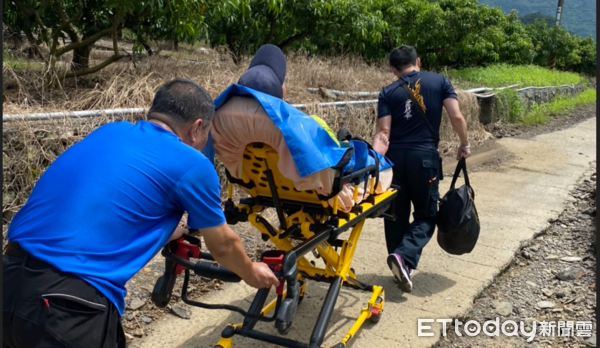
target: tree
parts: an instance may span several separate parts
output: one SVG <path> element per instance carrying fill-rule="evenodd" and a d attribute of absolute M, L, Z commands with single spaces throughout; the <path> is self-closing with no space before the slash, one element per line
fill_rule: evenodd
<path fill-rule="evenodd" d="M 503 42 L 498 45 L 498 48 L 501 62 L 512 64 L 531 64 L 535 55 L 533 43 L 524 25 L 522 25 L 517 13 L 514 9 L 506 17 L 506 21 L 503 22 L 502 27 L 504 38 Z"/>
<path fill-rule="evenodd" d="M 434 1 L 412 0 L 403 0 L 389 5 L 384 11 L 390 30 L 387 35 L 397 44 L 408 44 L 416 47 L 420 55 L 424 68 L 435 69 L 446 66 L 455 68 L 499 62 L 504 60 L 517 61 L 531 61 L 531 44 L 515 14 L 505 16 L 500 9 L 478 4 L 477 0 L 438 0 Z"/>
<path fill-rule="evenodd" d="M 533 24 L 527 25 L 527 30 L 532 39 L 535 52 L 534 64 L 548 67 L 566 70 L 580 63 L 581 59 L 579 55 L 579 42 L 576 36 L 568 32 L 564 29 L 558 26 L 552 26 L 549 29 L 545 21 L 537 20 Z"/>
<path fill-rule="evenodd" d="M 70 52 L 73 54 L 69 71 L 64 74 L 62 78 L 81 76 L 94 73 L 119 60 L 124 56 L 118 46 L 118 32 L 124 25 L 138 33 L 149 33 L 155 37 L 168 38 L 174 37 L 194 42 L 202 29 L 202 15 L 198 10 L 204 3 L 200 0 L 155 0 L 137 1 L 115 0 L 13 0 L 2 5 L 8 26 L 25 33 L 37 56 L 44 61 L 49 82 L 58 82 L 56 62 L 64 55 Z M 103 37 L 112 37 L 113 53 L 110 57 L 95 65 L 90 65 L 90 54 L 95 43 Z M 41 49 L 45 44 L 46 50 Z"/>
<path fill-rule="evenodd" d="M 381 34 L 386 28 L 386 24 L 376 6 L 383 0 L 366 0 L 362 1 L 342 0 L 321 0 L 291 1 L 275 0 L 268 1 L 248 0 L 225 1 L 219 6 L 212 6 L 206 13 L 209 40 L 212 46 L 226 45 L 231 52 L 234 60 L 237 64 L 243 55 L 252 54 L 262 45 L 268 43 L 275 44 L 283 50 L 300 49 L 322 53 L 347 49 L 356 52 L 365 52 L 368 43 L 381 41 Z"/>
<path fill-rule="evenodd" d="M 597 68 L 597 51 L 596 42 L 593 37 L 589 36 L 588 37 L 579 39 L 579 55 L 580 59 L 579 63 L 574 65 L 573 68 L 574 71 L 587 74 L 591 76 L 595 76 Z"/>
<path fill-rule="evenodd" d="M 147 1 L 134 11 L 127 14 L 122 24 L 122 28 L 130 29 L 136 36 L 134 51 L 139 52 L 144 48 L 151 56 L 152 52 L 148 44 L 148 38 L 155 40 L 172 40 L 177 43 L 184 42 L 194 45 L 198 40 L 201 34 L 205 33 L 207 28 L 204 15 L 207 7 L 206 1 L 191 0 L 178 0 L 160 1 L 157 0 L 153 1 Z"/>

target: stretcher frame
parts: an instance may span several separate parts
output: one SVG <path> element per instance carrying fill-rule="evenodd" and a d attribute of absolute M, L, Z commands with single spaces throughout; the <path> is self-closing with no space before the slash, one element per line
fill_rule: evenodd
<path fill-rule="evenodd" d="M 315 190 L 298 191 L 290 180 L 282 176 L 277 169 L 278 153 L 267 144 L 255 143 L 247 146 L 244 152 L 241 179 L 236 179 L 226 172 L 229 181 L 227 199 L 224 210 L 228 224 L 234 225 L 240 222 L 250 222 L 261 234 L 264 241 L 270 240 L 277 250 L 264 252 L 263 261 L 270 265 L 280 279 L 281 286 L 276 289 L 278 297 L 266 304 L 271 289 L 259 289 L 247 312 L 239 311 L 246 317 L 242 323 L 229 323 L 223 330 L 215 348 L 232 348 L 233 337 L 237 335 L 289 348 L 316 348 L 321 346 L 341 288 L 346 287 L 369 292 L 371 296 L 348 332 L 333 348 L 343 348 L 356 334 L 367 319 L 375 323 L 380 320 L 385 302 L 385 293 L 383 287 L 361 283 L 350 266 L 366 219 L 379 217 L 395 219 L 386 212 L 393 211 L 394 199 L 397 193 L 394 187 L 380 194 L 373 193 L 378 181 L 378 164 L 366 167 L 348 175 L 343 175 L 343 169 L 352 156 L 353 147 L 349 150 L 335 168 L 337 172 L 333 186 L 333 193 L 328 196 L 319 195 Z M 307 280 L 331 283 L 308 343 L 298 341 L 255 330 L 255 325 L 260 321 L 274 322 L 279 334 L 286 335 L 290 330 L 297 307 L 304 297 Z M 190 268 L 197 274 L 228 281 L 240 281 L 236 276 L 214 264 L 200 266 L 201 262 L 194 265 L 168 253 L 162 252 L 167 258 L 167 268 L 173 269 L 175 264 L 186 272 L 181 298 L 188 304 L 206 308 L 230 308 L 208 305 L 188 300 L 186 294 Z M 349 213 L 339 212 L 337 193 L 349 183 L 354 185 L 354 206 Z M 273 227 L 261 214 L 267 208 L 276 208 L 279 226 Z M 250 198 L 241 199 L 237 205 L 233 201 L 233 185 L 241 186 L 250 194 Z M 365 185 L 368 197 L 358 203 L 358 185 Z M 310 253 L 325 263 L 325 267 L 319 268 L 306 257 Z M 194 257 L 211 260 L 210 254 L 200 253 Z M 349 229 L 350 233 L 347 239 L 338 238 Z M 265 318 L 271 311 L 276 311 L 271 318 Z M 156 283 L 153 300 L 158 297 Z M 162 306 L 169 302 L 162 298 Z M 328 202 L 333 197 L 333 206 Z M 169 264 L 169 260 L 176 262 Z"/>

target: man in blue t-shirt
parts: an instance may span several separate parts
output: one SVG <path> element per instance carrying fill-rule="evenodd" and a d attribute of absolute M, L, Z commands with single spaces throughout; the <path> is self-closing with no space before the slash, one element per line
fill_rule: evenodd
<path fill-rule="evenodd" d="M 393 183 L 399 186 L 395 209 L 396 221 L 385 220 L 385 230 L 386 242 L 389 255 L 387 261 L 396 282 L 402 290 L 408 292 L 412 291 L 411 273 L 417 266 L 423 249 L 432 237 L 436 222 L 439 180 L 441 176 L 440 157 L 438 150 L 439 134 L 443 107 L 447 111 L 452 127 L 459 137 L 461 144 L 458 149 L 457 159 L 470 156 L 470 151 L 466 123 L 460 111 L 456 94 L 450 82 L 442 75 L 420 71 L 420 61 L 414 48 L 410 46 L 402 46 L 393 50 L 389 57 L 390 68 L 398 80 L 384 88 L 379 94 L 377 131 L 373 143 L 374 149 L 389 158 L 394 164 L 394 176 Z M 411 203 L 414 205 L 413 222 L 409 223 Z"/>
<path fill-rule="evenodd" d="M 239 275 L 248 284 L 259 289 L 278 284 L 278 280 L 266 264 L 251 261 L 245 253 L 239 237 L 226 225 L 220 199 L 220 183 L 212 163 L 200 151 L 205 144 L 215 112 L 212 98 L 201 86 L 189 80 L 176 79 L 165 84 L 157 91 L 146 121 L 110 123 L 98 128 L 78 143 L 68 149 L 51 164 L 38 181 L 25 205 L 15 216 L 8 229 L 9 244 L 3 257 L 3 342 L 5 347 L 107 347 L 126 346 L 119 319 L 125 308 L 126 282 L 154 257 L 167 242 L 180 238 L 187 230 L 177 226 L 184 212 L 188 213 L 187 227 L 200 230 L 206 246 L 217 262 Z"/>

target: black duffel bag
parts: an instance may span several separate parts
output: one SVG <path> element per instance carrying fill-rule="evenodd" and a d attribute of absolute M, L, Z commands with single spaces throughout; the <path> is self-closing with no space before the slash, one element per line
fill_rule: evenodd
<path fill-rule="evenodd" d="M 473 189 L 470 184 L 466 168 L 466 160 L 463 158 L 458 162 L 449 191 L 444 196 L 440 201 L 439 209 L 437 217 L 437 225 L 438 229 L 437 238 L 438 243 L 443 250 L 450 254 L 456 255 L 460 255 L 471 252 L 477 243 L 480 231 L 480 223 L 474 200 L 475 194 Z M 457 179 L 461 171 L 464 173 L 465 185 L 456 189 L 455 186 Z"/>

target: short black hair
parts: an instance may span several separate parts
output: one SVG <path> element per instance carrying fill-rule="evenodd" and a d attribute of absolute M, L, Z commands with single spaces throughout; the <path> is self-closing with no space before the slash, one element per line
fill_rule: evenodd
<path fill-rule="evenodd" d="M 389 60 L 390 66 L 394 67 L 396 70 L 401 71 L 411 66 L 416 66 L 417 60 L 417 50 L 412 46 L 404 45 L 396 48 L 391 52 L 389 56 Z"/>
<path fill-rule="evenodd" d="M 156 93 L 151 107 L 148 113 L 148 119 L 156 119 L 164 122 L 173 128 L 181 128 L 198 119 L 203 119 L 203 127 L 207 127 L 213 119 L 215 114 L 215 109 L 213 100 L 209 93 L 202 87 L 192 80 L 180 78 L 177 78 L 162 85 Z"/>

